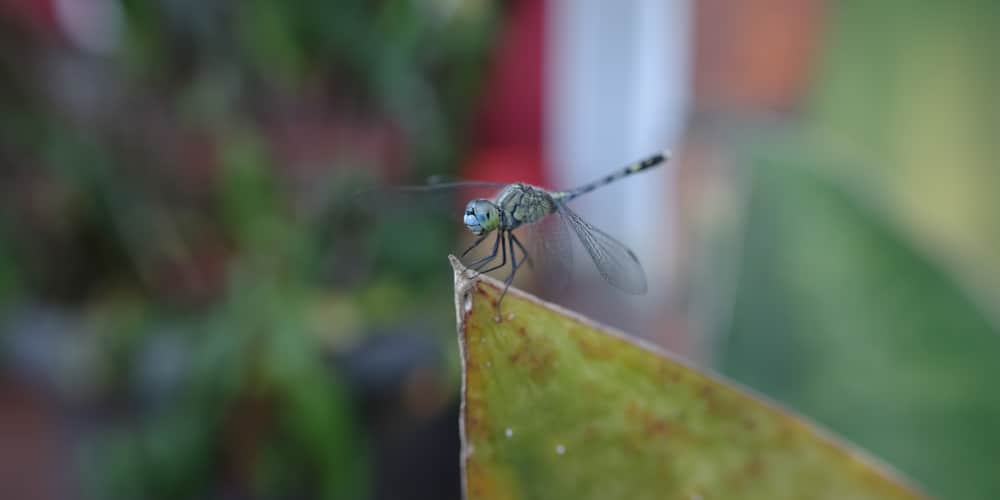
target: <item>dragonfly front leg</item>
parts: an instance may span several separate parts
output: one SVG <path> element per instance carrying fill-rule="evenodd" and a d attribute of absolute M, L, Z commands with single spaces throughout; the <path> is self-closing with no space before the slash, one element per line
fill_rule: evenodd
<path fill-rule="evenodd" d="M 507 253 L 507 234 L 500 230 L 497 241 L 499 244 L 501 251 L 501 262 L 497 265 L 493 266 L 488 269 L 483 270 L 476 274 L 483 274 L 491 272 L 497 269 L 501 268 L 506 265 Z"/>
<path fill-rule="evenodd" d="M 461 254 L 460 259 L 464 258 L 467 254 L 477 247 L 483 241 L 490 235 L 485 234 L 480 237 L 468 248 Z M 496 248 L 494 248 L 494 257 L 495 255 Z"/>
<path fill-rule="evenodd" d="M 467 266 L 470 269 L 475 271 L 492 261 L 496 258 L 500 243 L 501 236 L 499 232 L 493 246 L 491 254 L 479 259 Z M 481 242 L 487 235 L 485 235 L 465 252 L 463 256 L 469 251 Z"/>

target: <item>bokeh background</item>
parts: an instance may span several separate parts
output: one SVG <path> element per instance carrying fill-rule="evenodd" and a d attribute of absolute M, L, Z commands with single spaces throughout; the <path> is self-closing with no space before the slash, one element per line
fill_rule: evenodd
<path fill-rule="evenodd" d="M 43 499 L 459 498 L 457 415 L 459 376 L 447 254 L 467 242 L 457 214 L 431 210 L 438 202 L 383 197 L 381 188 L 442 176 L 572 187 L 663 148 L 675 151 L 672 164 L 581 198 L 577 210 L 636 250 L 651 277 L 648 297 L 625 297 L 603 284 L 578 247 L 569 290 L 551 299 L 655 342 L 755 389 L 845 436 L 943 498 L 1000 498 L 1000 122 L 1000 4 L 987 0 L 940 2 L 781 0 L 720 1 L 480 0 L 0 0 L 0 497 Z M 517 283 L 532 290 L 536 281 L 528 273 Z"/>

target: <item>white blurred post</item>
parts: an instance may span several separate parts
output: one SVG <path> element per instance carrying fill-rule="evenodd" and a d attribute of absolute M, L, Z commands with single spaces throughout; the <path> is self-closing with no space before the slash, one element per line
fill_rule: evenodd
<path fill-rule="evenodd" d="M 550 0 L 547 15 L 548 50 L 546 72 L 546 130 L 549 161 L 553 168 L 553 180 L 560 187 L 572 187 L 600 177 L 624 165 L 665 148 L 673 149 L 680 138 L 688 101 L 691 6 L 689 0 Z M 643 299 L 628 296 L 612 299 L 616 305 L 632 304 L 637 307 L 627 307 L 631 319 L 640 311 L 644 319 L 638 323 L 623 317 L 607 318 L 628 327 L 645 328 L 667 301 L 674 257 L 674 168 L 667 166 L 626 179 L 574 201 L 574 210 L 628 245 L 642 261 L 649 281 L 649 295 Z M 574 283 L 588 282 L 597 275 L 585 254 L 575 258 Z"/>

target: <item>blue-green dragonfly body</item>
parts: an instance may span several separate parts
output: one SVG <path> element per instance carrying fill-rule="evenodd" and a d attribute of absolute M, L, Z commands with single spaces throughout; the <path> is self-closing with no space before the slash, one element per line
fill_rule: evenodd
<path fill-rule="evenodd" d="M 491 253 L 469 264 L 468 268 L 478 273 L 490 272 L 505 266 L 510 254 L 511 270 L 506 279 L 501 301 L 520 266 L 530 261 L 530 256 L 513 231 L 523 225 L 539 223 L 548 216 L 557 216 L 571 227 L 591 257 L 603 277 L 616 288 L 631 294 L 644 294 L 647 290 L 645 274 L 640 263 L 632 251 L 612 237 L 588 223 L 566 205 L 569 201 L 603 186 L 661 164 L 669 159 L 669 153 L 663 152 L 629 165 L 603 178 L 569 191 L 553 191 L 523 183 L 508 184 L 492 200 L 483 198 L 472 200 L 467 204 L 463 217 L 464 225 L 479 238 L 462 255 L 466 255 L 496 231 L 496 235 Z M 518 258 L 515 248 L 522 254 Z M 499 257 L 500 262 L 491 266 Z"/>

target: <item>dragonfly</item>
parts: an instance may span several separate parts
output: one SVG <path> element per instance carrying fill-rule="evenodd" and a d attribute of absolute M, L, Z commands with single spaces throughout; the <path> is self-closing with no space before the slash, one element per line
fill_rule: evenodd
<path fill-rule="evenodd" d="M 569 250 L 565 226 L 570 227 L 591 258 L 600 274 L 610 285 L 628 294 L 643 295 L 648 291 L 645 273 L 638 259 L 630 249 L 610 235 L 594 226 L 568 207 L 568 203 L 581 196 L 625 178 L 663 164 L 670 159 L 670 151 L 664 151 L 630 164 L 594 181 L 567 191 L 554 191 L 520 182 L 503 185 L 485 182 L 468 181 L 413 187 L 419 190 L 479 186 L 502 186 L 492 199 L 479 198 L 468 201 L 461 220 L 476 239 L 461 255 L 462 259 L 492 237 L 492 248 L 488 254 L 467 264 L 467 268 L 476 275 L 492 272 L 502 268 L 510 261 L 510 270 L 504 281 L 504 288 L 497 303 L 498 310 L 517 273 L 525 263 L 532 264 L 531 256 L 514 231 L 525 226 L 545 224 L 558 229 L 545 231 L 540 246 L 550 259 L 567 259 Z M 544 241 L 554 237 L 556 241 Z"/>

